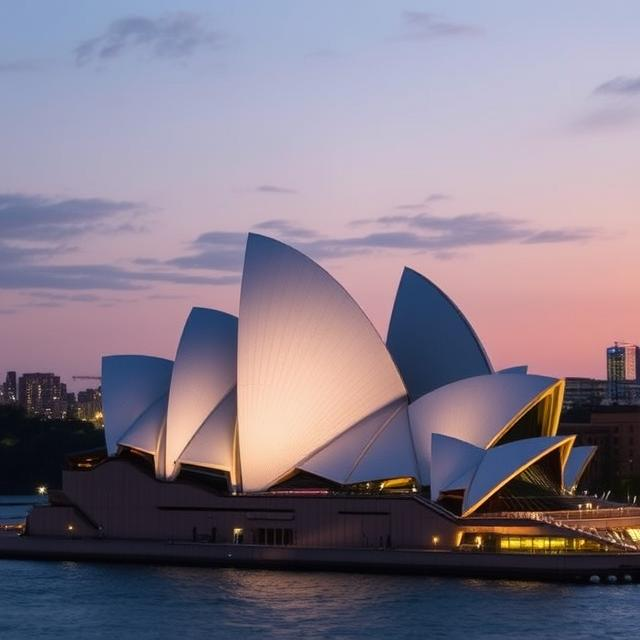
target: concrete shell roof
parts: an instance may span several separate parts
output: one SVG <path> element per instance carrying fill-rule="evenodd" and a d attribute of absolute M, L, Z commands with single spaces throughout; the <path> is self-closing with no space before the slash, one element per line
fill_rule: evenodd
<path fill-rule="evenodd" d="M 416 459 L 409 426 L 406 400 L 402 399 L 391 403 L 367 417 L 333 440 L 323 448 L 298 466 L 301 469 L 341 484 L 350 484 L 395 478 L 418 477 Z"/>
<path fill-rule="evenodd" d="M 245 492 L 265 491 L 298 467 L 341 484 L 414 476 L 422 486 L 431 485 L 433 499 L 444 489 L 469 482 L 468 498 L 488 492 L 487 459 L 500 462 L 505 473 L 527 453 L 529 445 L 514 443 L 514 461 L 479 452 L 494 446 L 528 409 L 546 398 L 541 436 L 555 436 L 564 382 L 547 377 L 528 375 L 518 366 L 494 375 L 479 340 L 460 311 L 436 286 L 412 270 L 404 270 L 388 334 L 394 360 L 367 317 L 343 288 L 311 259 L 278 241 L 251 233 L 247 243 L 240 304 L 240 319 L 218 311 L 195 307 L 187 319 L 174 362 L 146 356 L 112 356 L 103 359 L 103 386 L 106 441 L 110 455 L 116 452 L 118 443 L 155 455 L 157 477 L 175 479 L 181 463 L 226 470 L 234 476 L 237 459 L 242 469 L 241 488 Z M 567 468 L 567 481 L 580 472 L 590 457 L 585 453 Z M 407 390 L 395 362 L 401 369 L 414 400 L 408 405 Z"/>
<path fill-rule="evenodd" d="M 564 471 L 563 483 L 566 489 L 570 490 L 576 487 L 580 480 L 589 463 L 597 451 L 597 446 L 582 446 L 578 447 L 573 447 L 566 464 Z"/>
<path fill-rule="evenodd" d="M 506 374 L 511 374 L 515 373 L 522 374 L 528 374 L 528 365 L 517 365 L 510 367 L 498 371 L 495 373 Z"/>
<path fill-rule="evenodd" d="M 460 476 L 442 488 L 442 491 L 446 492 L 449 491 L 466 491 L 470 484 L 476 469 L 475 467 L 470 468 Z"/>
<path fill-rule="evenodd" d="M 420 482 L 425 485 L 430 484 L 431 439 L 434 432 L 461 440 L 482 448 L 489 447 L 527 410 L 545 396 L 563 385 L 562 381 L 544 376 L 519 374 L 491 374 L 461 380 L 442 387 L 420 398 L 409 405 L 409 418 L 420 469 Z M 557 428 L 557 410 L 553 414 L 553 423 L 543 435 L 554 435 Z M 560 395 L 554 394 L 554 401 L 561 402 Z"/>
<path fill-rule="evenodd" d="M 355 425 L 331 441 L 320 450 L 296 466 L 301 469 L 340 484 L 347 484 L 356 464 L 375 437 L 394 417 L 402 409 L 406 410 L 406 400 L 402 400 L 393 402 L 363 419 Z M 368 478 L 372 480 L 376 478 Z"/>
<path fill-rule="evenodd" d="M 210 414 L 204 421 L 179 457 L 179 462 L 182 463 L 222 470 L 232 473 L 233 469 L 233 453 L 236 418 L 236 390 L 234 387 L 222 401 Z"/>
<path fill-rule="evenodd" d="M 178 347 L 171 381 L 167 417 L 165 453 L 165 471 L 167 478 L 175 477 L 179 469 L 178 458 L 208 416 L 229 393 L 236 383 L 237 341 L 238 322 L 236 317 L 216 310 L 201 308 L 193 308 L 187 320 Z M 224 461 L 224 467 L 230 467 L 233 462 L 229 459 Z"/>
<path fill-rule="evenodd" d="M 347 481 L 349 484 L 360 483 L 375 480 L 381 480 L 397 478 L 418 478 L 417 463 L 409 425 L 407 407 L 403 406 L 375 437 L 359 459 Z"/>
<path fill-rule="evenodd" d="M 492 373 L 493 369 L 478 337 L 463 314 L 448 296 L 429 280 L 415 271 L 405 268 L 398 288 L 388 331 L 387 346 L 402 375 L 412 401 L 438 388 L 461 379 Z"/>
<path fill-rule="evenodd" d="M 148 356 L 130 355 L 116 355 L 102 358 L 102 380 L 103 410 L 105 426 L 105 437 L 109 456 L 116 453 L 119 440 L 142 414 L 156 401 L 168 392 L 173 364 L 170 360 Z"/>
<path fill-rule="evenodd" d="M 287 245 L 263 236 L 250 234 L 248 238 L 241 292 L 238 346 L 238 427 L 244 491 L 266 490 L 294 468 L 303 459 L 377 410 L 407 395 L 402 380 L 380 337 L 369 320 L 347 292 L 325 271 L 310 259 Z"/>
<path fill-rule="evenodd" d="M 470 478 L 470 472 L 474 472 L 485 454 L 485 448 L 475 446 L 467 442 L 440 434 L 432 434 L 432 454 L 430 491 L 432 500 L 437 500 L 442 490 L 450 487 L 454 484 L 461 485 L 454 488 L 467 488 L 461 478 Z"/>
<path fill-rule="evenodd" d="M 563 469 L 576 436 L 557 436 L 553 437 L 531 438 L 516 441 L 490 449 L 486 452 L 476 470 L 464 497 L 462 515 L 466 516 L 473 512 L 508 482 L 528 467 L 558 448 L 562 448 L 561 465 Z"/>
<path fill-rule="evenodd" d="M 136 420 L 133 424 L 120 439 L 118 443 L 120 445 L 125 446 L 156 456 L 158 452 L 160 437 L 165 427 L 168 399 L 168 393 L 166 393 L 148 407 Z"/>

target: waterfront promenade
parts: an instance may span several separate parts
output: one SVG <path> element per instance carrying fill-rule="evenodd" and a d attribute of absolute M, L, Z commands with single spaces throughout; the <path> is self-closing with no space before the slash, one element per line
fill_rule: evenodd
<path fill-rule="evenodd" d="M 586 582 L 595 574 L 605 581 L 614 576 L 617 582 L 640 582 L 640 553 L 620 553 L 616 552 L 585 554 L 555 553 L 537 554 L 439 551 L 435 550 L 397 549 L 390 550 L 349 548 L 343 549 L 280 547 L 182 542 L 130 540 L 56 538 L 34 538 L 0 533 L 0 558 L 20 559 L 65 560 L 195 566 L 369 572 L 460 576 L 482 578 L 502 578 Z"/>

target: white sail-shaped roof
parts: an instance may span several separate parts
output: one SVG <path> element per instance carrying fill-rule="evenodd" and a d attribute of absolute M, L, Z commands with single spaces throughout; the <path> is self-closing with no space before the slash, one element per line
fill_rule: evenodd
<path fill-rule="evenodd" d="M 528 365 L 517 365 L 511 367 L 505 368 L 498 371 L 496 373 L 505 374 L 511 374 L 515 373 L 520 374 L 528 374 Z"/>
<path fill-rule="evenodd" d="M 462 478 L 470 478 L 469 473 L 475 471 L 485 453 L 485 448 L 475 446 L 460 439 L 433 433 L 431 446 L 432 454 L 430 480 L 430 492 L 432 500 L 437 500 L 442 490 L 451 487 L 453 483 L 464 485 Z M 455 488 L 466 488 L 466 486 L 460 487 Z"/>
<path fill-rule="evenodd" d="M 349 484 L 378 480 L 398 478 L 413 478 L 418 479 L 417 463 L 409 426 L 407 407 L 402 407 L 390 421 L 375 438 L 364 453 L 347 480 Z"/>
<path fill-rule="evenodd" d="M 171 380 L 167 417 L 165 456 L 165 473 L 168 478 L 175 477 L 179 469 L 177 462 L 181 453 L 208 416 L 229 393 L 236 383 L 237 331 L 237 317 L 215 310 L 194 307 L 187 319 L 178 348 Z M 231 466 L 231 460 L 227 460 L 225 466 Z"/>
<path fill-rule="evenodd" d="M 106 356 L 102 360 L 102 388 L 105 435 L 108 454 L 113 456 L 117 450 L 118 442 L 139 416 L 153 403 L 168 392 L 173 364 L 170 360 L 148 356 L 129 355 Z"/>
<path fill-rule="evenodd" d="M 552 378 L 534 375 L 513 374 L 505 375 L 492 374 L 461 380 L 442 387 L 420 398 L 409 405 L 409 417 L 418 460 L 420 465 L 420 482 L 425 485 L 430 484 L 431 439 L 434 432 L 465 441 L 479 447 L 487 448 L 502 437 L 526 411 L 547 396 L 551 398 L 552 407 L 545 419 L 540 435 L 547 436 L 556 434 L 562 400 L 563 381 Z"/>
<path fill-rule="evenodd" d="M 406 412 L 406 400 L 401 400 L 393 402 L 370 415 L 331 441 L 327 445 L 297 466 L 301 469 L 340 484 L 347 484 L 349 476 L 352 472 L 357 462 L 373 439 L 403 407 Z"/>
<path fill-rule="evenodd" d="M 587 467 L 597 450 L 597 446 L 581 446 L 579 447 L 573 447 L 571 451 L 564 470 L 564 474 L 563 483 L 566 489 L 574 491 Z"/>
<path fill-rule="evenodd" d="M 464 496 L 462 515 L 467 516 L 478 508 L 505 485 L 523 471 L 556 449 L 561 448 L 560 465 L 559 473 L 561 478 L 571 447 L 575 440 L 575 436 L 555 436 L 520 440 L 489 449 L 483 457 Z"/>
<path fill-rule="evenodd" d="M 233 454 L 236 419 L 236 392 L 235 387 L 211 413 L 200 427 L 179 457 L 180 463 L 222 470 L 231 473 L 232 469 Z"/>
<path fill-rule="evenodd" d="M 411 400 L 416 399 L 433 390 L 461 379 L 492 373 L 492 367 L 481 343 L 467 319 L 449 297 L 425 277 L 409 268 L 405 268 L 398 288 L 388 331 L 387 346 L 402 375 Z"/>
<path fill-rule="evenodd" d="M 238 349 L 238 425 L 243 487 L 246 492 L 266 489 L 295 467 L 298 462 L 376 410 L 405 395 L 405 389 L 399 374 L 381 339 L 367 317 L 343 288 L 325 271 L 301 253 L 275 240 L 251 233 L 248 238 L 241 292 Z"/>
<path fill-rule="evenodd" d="M 465 472 L 460 476 L 446 485 L 442 487 L 441 491 L 444 492 L 467 490 L 473 478 L 476 468 L 472 467 Z"/>
<path fill-rule="evenodd" d="M 148 407 L 136 420 L 133 424 L 119 440 L 117 444 L 153 455 L 155 457 L 158 453 L 159 440 L 166 423 L 166 419 L 168 399 L 168 393 L 166 393 Z"/>

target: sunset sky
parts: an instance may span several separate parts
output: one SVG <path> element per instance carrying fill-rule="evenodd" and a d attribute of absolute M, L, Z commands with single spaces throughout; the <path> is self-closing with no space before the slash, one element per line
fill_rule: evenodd
<path fill-rule="evenodd" d="M 428 276 L 454 299 L 473 324 L 496 368 L 527 363 L 535 373 L 605 377 L 604 347 L 615 340 L 640 341 L 640 3 L 634 1 L 492 2 L 303 1 L 52 1 L 0 0 L 0 141 L 4 152 L 0 175 L 0 371 L 54 371 L 71 383 L 72 374 L 98 375 L 102 354 L 143 353 L 173 358 L 183 323 L 192 305 L 237 312 L 244 240 L 249 230 L 280 238 L 315 258 L 348 289 L 385 336 L 396 287 L 405 264 Z"/>

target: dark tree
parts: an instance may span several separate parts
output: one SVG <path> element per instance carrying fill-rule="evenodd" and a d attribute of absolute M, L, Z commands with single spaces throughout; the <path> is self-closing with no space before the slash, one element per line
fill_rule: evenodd
<path fill-rule="evenodd" d="M 61 477 L 65 456 L 71 453 L 105 447 L 104 431 L 90 423 L 77 420 L 44 420 L 34 417 L 28 417 L 21 408 L 10 405 L 1 405 L 0 410 L 0 494 L 32 494 L 36 487 L 43 484 L 53 489 L 61 487 Z"/>

